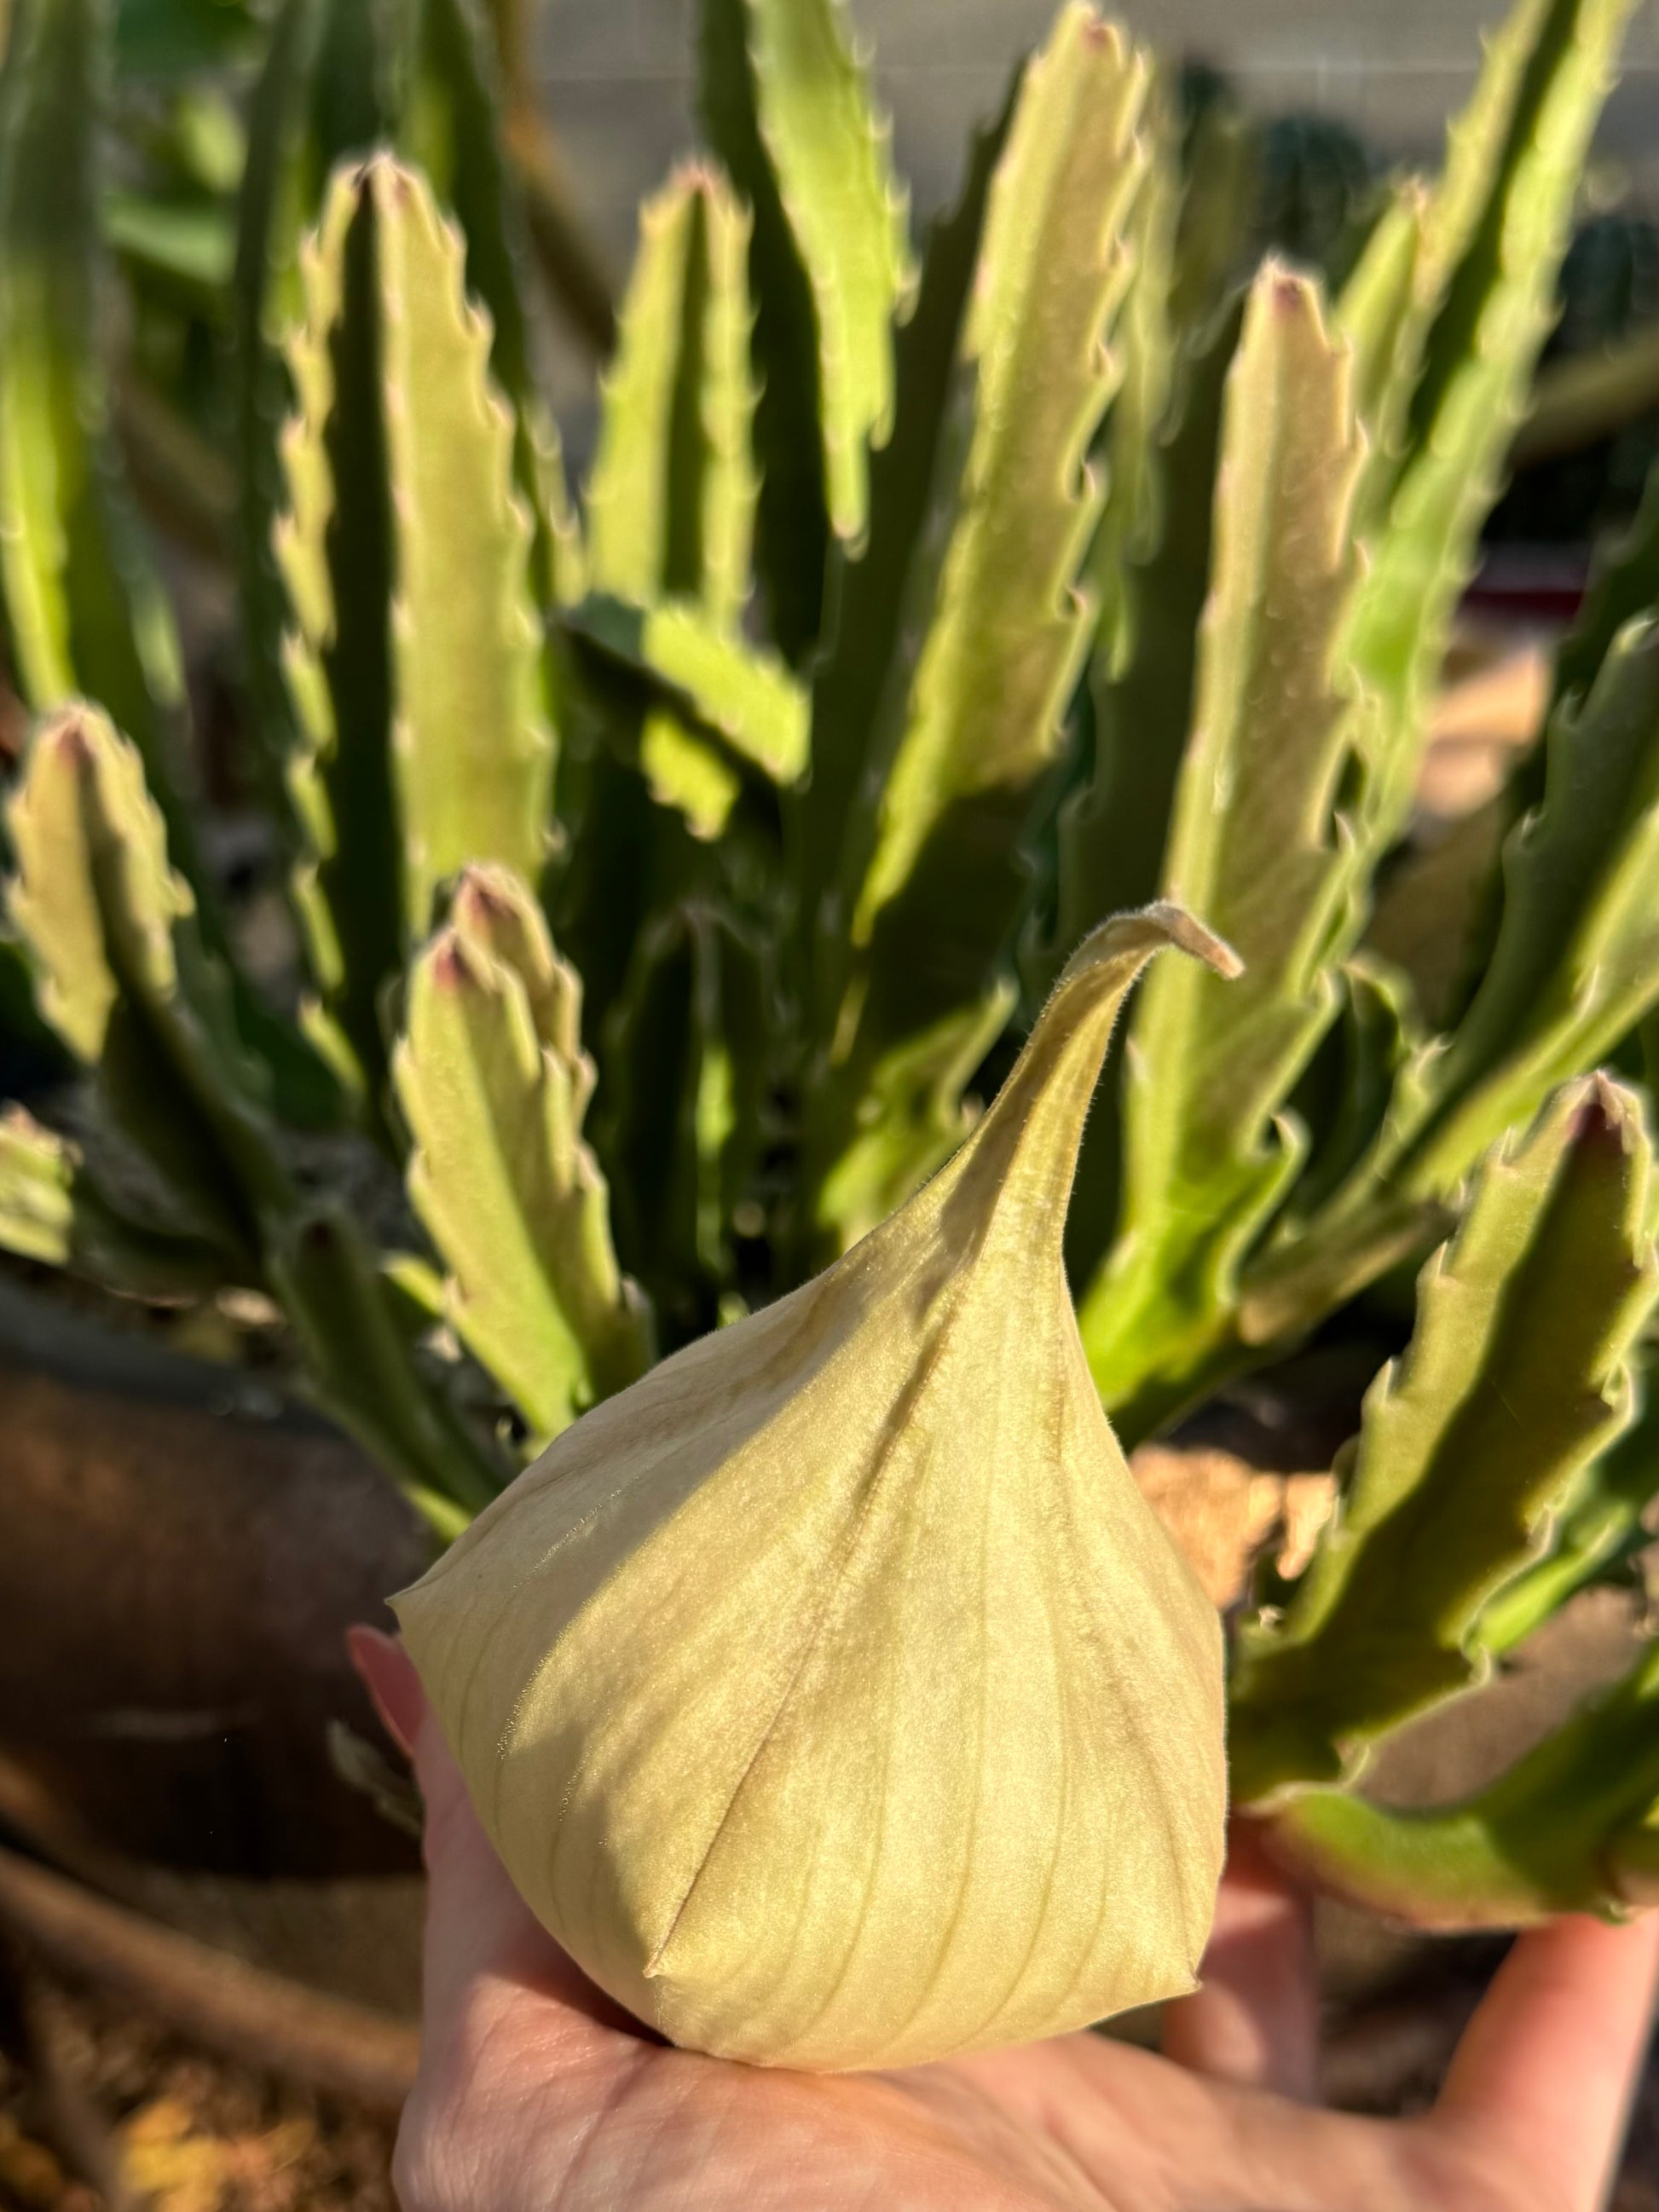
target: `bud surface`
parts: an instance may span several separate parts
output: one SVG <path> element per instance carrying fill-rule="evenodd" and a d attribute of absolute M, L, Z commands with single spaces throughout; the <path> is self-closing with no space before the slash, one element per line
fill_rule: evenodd
<path fill-rule="evenodd" d="M 1149 955 L 1172 942 L 1227 970 L 1232 957 L 1179 909 L 1161 906 L 1104 925 L 1073 958 L 1004 1089 L 955 1157 L 923 1190 L 823 1274 L 771 1307 L 691 1346 L 575 1423 L 396 1605 L 406 1640 L 484 1825 L 532 1909 L 596 1983 L 678 2045 L 752 2062 L 826 2070 L 896 2065 L 1048 2035 L 1188 1989 L 1209 1929 L 1222 1856 L 1225 1791 L 1220 1629 L 1215 1612 L 1137 1489 L 1091 1382 L 1064 1276 L 1060 1238 L 1081 1127 L 1119 1003 Z"/>

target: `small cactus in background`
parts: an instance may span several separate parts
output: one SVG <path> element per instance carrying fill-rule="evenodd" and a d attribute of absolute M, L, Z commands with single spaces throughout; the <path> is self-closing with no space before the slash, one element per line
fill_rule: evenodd
<path fill-rule="evenodd" d="M 1422 1267 L 1413 1343 L 1373 1383 L 1330 1525 L 1294 1580 L 1266 1573 L 1235 1626 L 1233 1788 L 1332 1887 L 1437 1924 L 1494 1924 L 1654 1893 L 1654 1655 L 1468 1806 L 1408 1817 L 1368 1804 L 1358 1787 L 1371 1748 L 1428 1705 L 1468 1691 L 1578 1588 L 1626 1568 L 1659 1482 L 1659 1428 L 1646 1395 L 1656 1291 L 1648 1084 L 1659 990 L 1659 492 L 1607 560 L 1560 655 L 1549 714 L 1505 794 L 1501 862 L 1460 887 L 1467 971 L 1426 989 L 1370 940 L 1377 882 L 1401 848 L 1449 632 L 1544 343 L 1580 173 L 1634 0 L 1518 0 L 1435 179 L 1342 178 L 1326 277 L 1291 263 L 1318 147 L 1280 137 L 1276 173 L 1224 99 L 1192 111 L 1125 33 L 1071 3 L 970 152 L 957 201 L 917 240 L 840 0 L 704 0 L 699 48 L 708 149 L 647 205 L 580 501 L 535 381 L 520 103 L 497 110 L 489 29 L 468 0 L 286 0 L 252 100 L 227 311 L 237 331 L 236 526 L 246 750 L 288 870 L 299 981 L 273 995 L 248 975 L 193 792 L 181 652 L 121 472 L 94 175 L 106 28 L 99 0 L 16 0 L 0 117 L 0 589 L 12 681 L 37 720 L 7 804 L 9 975 L 24 966 L 75 1077 L 0 1122 L 0 1243 L 141 1299 L 257 1291 L 282 1315 L 295 1367 L 447 1538 L 586 1411 L 707 1332 L 790 1297 L 897 1212 L 961 1146 L 1079 940 L 1113 915 L 1172 901 L 1227 939 L 1242 975 L 1166 959 L 1141 987 L 1083 1142 L 1065 1244 L 1091 1383 L 1126 1444 L 1291 1352 L 1402 1265 Z M 1281 250 L 1249 268 L 1277 190 Z"/>

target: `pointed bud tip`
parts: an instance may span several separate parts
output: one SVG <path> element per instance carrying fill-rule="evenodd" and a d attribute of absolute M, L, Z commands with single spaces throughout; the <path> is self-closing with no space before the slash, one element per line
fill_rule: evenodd
<path fill-rule="evenodd" d="M 1157 902 L 1145 910 L 1149 920 L 1155 917 L 1174 945 L 1205 963 L 1225 981 L 1236 980 L 1244 973 L 1245 963 L 1229 944 L 1178 904 L 1168 902 Z"/>
<path fill-rule="evenodd" d="M 1178 904 L 1161 900 L 1136 911 L 1110 917 L 1080 944 L 1064 969 L 1062 980 L 1103 963 L 1139 955 L 1146 957 L 1168 946 L 1174 946 L 1202 962 L 1224 980 L 1235 980 L 1244 972 L 1244 963 L 1231 946 Z"/>

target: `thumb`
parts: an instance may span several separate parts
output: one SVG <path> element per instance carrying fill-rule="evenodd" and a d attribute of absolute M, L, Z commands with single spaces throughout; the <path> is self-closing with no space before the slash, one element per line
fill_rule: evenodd
<path fill-rule="evenodd" d="M 441 2038 L 459 2026 L 470 2000 L 484 1981 L 507 1982 L 588 2016 L 624 2018 L 592 1986 L 541 1926 L 516 1892 L 473 1808 L 464 1777 L 448 1749 L 410 1656 L 399 1641 L 374 1629 L 356 1626 L 347 1632 L 349 1656 L 386 1729 L 410 1755 L 425 1807 L 422 1846 L 428 1881 L 423 1970 L 423 2019 L 426 2035 Z"/>
<path fill-rule="evenodd" d="M 512 1886 L 472 1808 L 462 1775 L 445 1742 L 412 1662 L 400 1641 L 369 1627 L 355 1626 L 347 1632 L 349 1655 L 386 1729 L 410 1758 L 425 1808 L 422 1850 L 428 1881 L 423 1972 L 423 2007 L 428 2031 L 448 2026 L 479 1977 L 509 1970 L 520 1948 L 542 1933 Z"/>

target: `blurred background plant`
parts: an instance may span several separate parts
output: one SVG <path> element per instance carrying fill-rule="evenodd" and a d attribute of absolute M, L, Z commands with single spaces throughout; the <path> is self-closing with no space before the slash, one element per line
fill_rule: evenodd
<path fill-rule="evenodd" d="M 222 0 L 14 0 L 0 98 L 0 576 L 9 775 L 0 1241 L 70 1306 L 308 1397 L 360 1442 L 441 1541 L 555 1433 L 659 1356 L 793 1287 L 898 1205 L 950 1154 L 1084 930 L 1156 895 L 1182 899 L 1243 955 L 1240 984 L 1165 963 L 1140 991 L 1091 1124 L 1067 1235 L 1082 1332 L 1102 1399 L 1128 1444 L 1230 1434 L 1252 1410 L 1340 1443 L 1323 1527 L 1290 1547 L 1270 1516 L 1249 1592 L 1234 1577 L 1236 1791 L 1330 1891 L 1434 1926 L 1482 1927 L 1652 1895 L 1659 1814 L 1658 1645 L 1473 1797 L 1402 1813 L 1358 1787 L 1410 1721 L 1482 1686 L 1586 1588 L 1632 1585 L 1658 1487 L 1650 1112 L 1659 977 L 1659 493 L 1635 501 L 1651 411 L 1650 230 L 1604 210 L 1572 240 L 1589 143 L 1634 0 L 1517 0 L 1433 179 L 1395 173 L 1327 119 L 1254 123 L 1219 76 L 1163 68 L 1085 6 L 1068 5 L 969 152 L 957 201 L 919 238 L 838 0 L 703 0 L 698 43 L 704 150 L 650 198 L 616 311 L 535 103 L 526 8 L 452 0 L 285 0 L 269 17 Z M 1485 534 L 1536 532 L 1528 514 L 1618 533 L 1487 787 L 1437 817 L 1425 779 Z M 576 494 L 540 373 L 555 321 L 607 362 Z"/>

